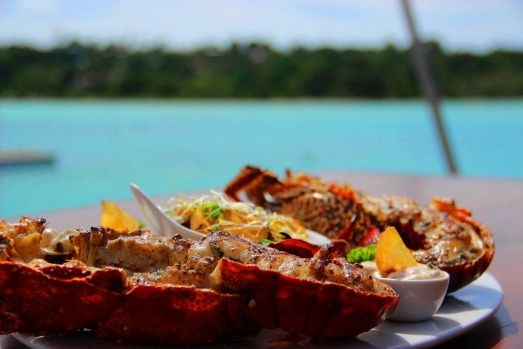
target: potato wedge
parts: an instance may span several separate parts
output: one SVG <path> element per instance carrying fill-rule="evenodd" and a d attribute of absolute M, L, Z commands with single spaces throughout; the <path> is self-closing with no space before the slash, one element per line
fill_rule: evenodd
<path fill-rule="evenodd" d="M 104 227 L 108 227 L 117 230 L 117 231 L 132 230 L 141 225 L 140 221 L 139 221 L 121 209 L 121 208 L 117 203 L 110 201 L 102 200 L 102 212 L 100 220 L 100 225 Z"/>
<path fill-rule="evenodd" d="M 386 277 L 391 273 L 410 267 L 419 265 L 418 264 L 412 253 L 404 243 L 396 229 L 393 227 L 387 227 L 380 237 L 376 247 L 376 265 L 382 276 Z"/>

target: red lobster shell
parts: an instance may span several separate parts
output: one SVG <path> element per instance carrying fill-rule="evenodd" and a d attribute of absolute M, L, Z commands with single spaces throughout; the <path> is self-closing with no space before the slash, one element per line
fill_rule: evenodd
<path fill-rule="evenodd" d="M 281 328 L 292 334 L 324 339 L 352 337 L 377 325 L 393 311 L 399 298 L 390 287 L 371 277 L 358 266 L 331 259 L 329 248 L 323 248 L 312 258 L 302 258 L 268 247 L 256 244 L 234 235 L 218 232 L 208 235 L 198 242 L 185 240 L 178 236 L 166 238 L 153 235 L 146 228 L 127 232 L 118 232 L 104 228 L 78 229 L 71 234 L 67 261 L 55 264 L 44 261 L 49 257 L 40 248 L 45 221 L 23 217 L 18 224 L 11 225 L 0 220 L 0 333 L 25 332 L 40 334 L 65 334 L 81 329 L 91 329 L 97 336 L 123 342 L 180 345 L 193 345 L 253 336 L 262 328 Z"/>
<path fill-rule="evenodd" d="M 364 272 L 361 266 L 343 262 L 339 259 L 330 259 L 332 246 L 322 248 L 311 258 L 300 258 L 272 248 L 253 244 L 234 235 L 222 233 L 209 236 L 209 243 L 224 251 L 231 242 L 241 251 L 250 250 L 252 256 L 247 263 L 235 255 L 220 259 L 221 282 L 223 291 L 247 295 L 250 300 L 249 314 L 264 328 L 280 328 L 292 334 L 321 339 L 329 339 L 353 337 L 378 325 L 394 310 L 399 298 L 391 288 Z"/>
<path fill-rule="evenodd" d="M 10 225 L 0 220 L 0 249 L 0 285 L 0 333 L 23 332 L 39 334 L 66 334 L 82 329 L 91 329 L 98 337 L 115 339 L 120 342 L 143 342 L 173 345 L 193 345 L 254 335 L 259 331 L 259 326 L 245 315 L 248 310 L 242 295 L 221 293 L 211 289 L 199 289 L 190 285 L 151 285 L 131 283 L 124 269 L 109 266 L 90 267 L 75 259 L 61 264 L 52 264 L 38 258 L 26 263 L 19 259 L 30 259 L 24 252 L 39 250 L 40 239 L 33 239 L 42 233 L 45 220 L 23 217 L 18 224 Z M 93 229 L 92 233 L 79 230 L 79 234 L 89 237 L 103 236 L 107 239 L 104 229 Z M 36 257 L 48 257 L 39 252 Z"/>
<path fill-rule="evenodd" d="M 462 288 L 480 276 L 490 266 L 495 250 L 492 234 L 488 228 L 473 219 L 469 211 L 456 205 L 453 200 L 443 199 L 433 199 L 429 206 L 421 206 L 409 199 L 389 196 L 371 197 L 347 184 L 326 183 L 319 178 L 307 174 L 286 172 L 286 176 L 281 180 L 273 173 L 257 167 L 247 166 L 225 187 L 225 193 L 233 200 L 240 201 L 240 195 L 245 194 L 246 199 L 267 209 L 292 216 L 309 229 L 319 232 L 335 240 L 342 240 L 346 242 L 349 250 L 357 246 L 362 246 L 377 242 L 380 232 L 388 226 L 394 226 L 399 232 L 406 245 L 413 251 L 419 263 L 430 263 L 450 274 L 449 292 Z"/>

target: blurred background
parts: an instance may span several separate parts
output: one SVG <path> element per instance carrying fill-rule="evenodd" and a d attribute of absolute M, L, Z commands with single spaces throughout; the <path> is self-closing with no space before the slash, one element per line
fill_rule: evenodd
<path fill-rule="evenodd" d="M 435 1 L 323 0 L 256 1 L 246 0 L 191 1 L 97 0 L 0 0 L 0 218 L 99 203 L 101 199 L 124 200 L 132 198 L 128 185 L 133 182 L 152 195 L 211 188 L 220 190 L 245 164 L 259 165 L 280 174 L 285 170 L 316 172 L 332 170 L 433 175 L 449 175 L 450 170 L 434 114 L 439 112 L 457 175 L 500 178 L 523 178 L 523 2 L 518 0 Z M 411 11 L 423 55 L 430 70 L 437 97 L 431 104 L 417 74 L 412 35 L 406 16 L 406 3 Z"/>

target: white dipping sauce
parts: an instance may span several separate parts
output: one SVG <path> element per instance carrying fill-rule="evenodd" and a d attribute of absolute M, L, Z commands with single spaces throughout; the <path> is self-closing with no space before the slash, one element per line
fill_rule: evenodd
<path fill-rule="evenodd" d="M 390 274 L 386 277 L 390 279 L 405 280 L 423 280 L 441 278 L 445 276 L 443 272 L 435 267 L 423 264 L 419 264 L 416 266 L 410 267 Z M 361 263 L 361 264 L 368 273 L 376 277 L 383 277 L 380 273 L 374 261 L 369 261 Z"/>

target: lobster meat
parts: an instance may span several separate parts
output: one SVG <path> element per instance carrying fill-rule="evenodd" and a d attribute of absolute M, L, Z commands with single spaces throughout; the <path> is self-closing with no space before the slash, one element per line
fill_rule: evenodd
<path fill-rule="evenodd" d="M 74 229 L 50 239 L 45 220 L 22 217 L 16 225 L 0 220 L 0 333 L 25 332 L 39 334 L 64 334 L 87 328 L 100 338 L 110 338 L 118 342 L 178 345 L 193 345 L 254 336 L 263 328 L 280 328 L 294 335 L 320 339 L 332 339 L 353 337 L 378 325 L 395 309 L 399 296 L 388 286 L 365 272 L 361 266 L 333 257 L 332 246 L 323 246 L 310 258 L 303 258 L 223 232 L 214 232 L 197 241 L 186 240 L 177 235 L 171 238 L 158 236 L 143 228 L 120 232 L 108 228 Z"/>
<path fill-rule="evenodd" d="M 460 207 L 453 200 L 436 198 L 427 206 L 422 206 L 411 199 L 391 196 L 369 196 L 347 184 L 327 183 L 318 177 L 303 173 L 294 173 L 287 169 L 284 179 L 280 179 L 276 174 L 258 167 L 246 166 L 240 172 L 224 189 L 226 195 L 236 201 L 247 200 L 261 207 L 294 217 L 307 228 L 327 236 L 337 242 L 344 241 L 347 251 L 355 247 L 368 245 L 376 242 L 380 234 L 388 225 L 396 228 L 407 246 L 412 250 L 415 257 L 420 263 L 430 263 L 451 274 L 448 292 L 452 292 L 465 286 L 480 276 L 490 265 L 495 249 L 492 233 L 486 226 L 473 219 L 470 211 Z"/>

